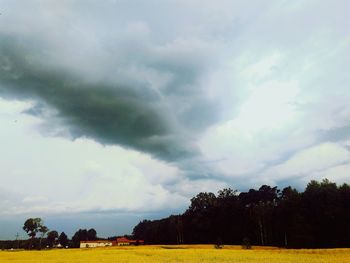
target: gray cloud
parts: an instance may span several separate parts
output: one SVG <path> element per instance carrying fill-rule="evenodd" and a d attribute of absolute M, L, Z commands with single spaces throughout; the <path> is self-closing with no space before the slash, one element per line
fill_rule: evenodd
<path fill-rule="evenodd" d="M 347 126 L 336 128 L 321 132 L 320 136 L 322 140 L 332 141 L 337 142 L 337 141 L 341 141 L 349 139 L 350 135 L 350 125 L 347 125 Z"/>
<path fill-rule="evenodd" d="M 217 69 L 227 47 L 227 39 L 223 37 L 231 30 L 230 35 L 237 33 L 238 18 L 232 19 L 230 14 L 221 15 L 226 7 L 203 3 L 195 14 L 185 11 L 199 3 L 176 3 L 168 2 L 161 5 L 157 2 L 139 3 L 143 7 L 141 12 L 134 8 L 135 3 L 113 2 L 97 4 L 93 1 L 82 4 L 70 2 L 56 4 L 54 8 L 46 3 L 40 1 L 21 3 L 14 1 L 4 3 L 0 27 L 0 96 L 34 101 L 36 105 L 24 112 L 42 117 L 47 122 L 41 126 L 43 133 L 56 136 L 68 136 L 72 138 L 89 137 L 103 144 L 115 144 L 149 153 L 157 158 L 171 162 L 180 162 L 183 168 L 196 176 L 204 170 L 191 171 L 195 165 L 183 160 L 190 158 L 195 162 L 201 157 L 195 141 L 206 128 L 220 121 L 222 113 L 221 109 L 227 107 L 228 103 L 223 101 L 220 92 L 224 88 L 216 85 L 209 94 L 207 84 L 213 71 Z M 215 24 L 208 22 L 205 13 L 209 10 L 213 10 Z M 160 12 L 155 20 L 154 7 L 165 12 Z M 233 5 L 240 6 L 245 10 L 248 6 L 239 2 Z M 231 91 L 225 91 L 230 105 Z M 178 19 L 177 12 L 182 12 L 182 19 Z M 235 16 L 241 16 L 238 11 Z"/>
<path fill-rule="evenodd" d="M 40 127 L 42 132 L 51 136 L 63 136 L 72 138 L 87 137 L 106 145 L 119 145 L 149 154 L 178 169 L 170 176 L 168 169 L 156 167 L 148 171 L 140 164 L 140 170 L 160 195 L 154 199 L 152 192 L 140 196 L 141 203 L 154 202 L 167 196 L 180 196 L 179 203 L 200 191 L 216 189 L 228 185 L 238 189 L 266 184 L 305 186 L 306 180 L 332 175 L 340 180 L 348 179 L 343 159 L 323 169 L 316 154 L 306 150 L 328 142 L 334 142 L 348 150 L 350 110 L 348 106 L 349 96 L 349 48 L 347 3 L 341 1 L 334 3 L 323 2 L 285 1 L 267 3 L 247 1 L 152 1 L 55 1 L 2 1 L 0 21 L 0 96 L 11 99 L 30 100 L 34 106 L 24 111 L 45 121 Z M 131 177 L 123 168 L 118 175 L 112 174 L 111 178 L 126 177 L 122 190 L 133 183 L 138 173 Z M 303 151 L 300 160 L 310 163 L 310 158 L 315 159 L 315 169 L 293 170 L 301 164 L 295 160 Z M 94 208 L 88 203 L 86 211 L 114 212 L 115 206 L 103 208 L 97 201 Z M 88 177 L 84 172 L 80 183 L 84 190 L 105 180 L 99 178 L 88 184 Z M 69 177 L 77 176 L 72 163 L 64 173 Z M 324 160 L 335 158 L 331 152 Z M 56 173 L 47 184 L 60 175 Z M 129 159 L 131 166 L 135 168 L 135 162 Z M 113 186 L 121 183 L 116 179 Z M 289 164 L 294 158 L 295 166 Z"/>
<path fill-rule="evenodd" d="M 55 228 L 73 233 L 79 227 L 96 226 L 99 233 L 128 232 L 139 219 L 164 216 L 185 210 L 191 197 L 201 191 L 215 191 L 227 187 L 244 190 L 264 184 L 277 185 L 281 188 L 290 185 L 302 190 L 309 181 L 326 177 L 338 183 L 349 182 L 350 116 L 349 74 L 347 70 L 350 66 L 348 3 L 344 1 L 327 2 L 303 1 L 255 2 L 224 0 L 218 2 L 201 0 L 175 1 L 21 1 L 11 0 L 0 3 L 0 97 L 28 101 L 32 106 L 20 114 L 24 103 L 8 103 L 0 99 L 2 132 L 2 182 L 0 206 L 4 217 L 0 224 L 8 229 L 10 218 L 19 226 L 27 215 L 43 216 Z M 13 226 L 5 235 L 14 235 L 18 230 Z M 57 189 L 64 189 L 64 197 L 56 193 Z M 45 136 L 36 136 L 38 127 Z M 72 142 L 59 137 L 78 139 Z"/>
<path fill-rule="evenodd" d="M 159 158 L 169 161 L 174 161 L 198 154 L 197 150 L 182 131 L 182 124 L 191 123 L 191 117 L 197 117 L 198 121 L 192 126 L 201 126 L 200 120 L 204 120 L 203 108 L 214 108 L 211 102 L 207 102 L 205 97 L 200 95 L 198 90 L 195 95 L 196 99 L 191 102 L 191 94 L 186 93 L 180 86 L 187 86 L 188 93 L 192 90 L 191 85 L 195 86 L 195 82 L 201 72 L 196 66 L 181 60 L 174 54 L 177 61 L 173 62 L 168 57 L 164 61 L 152 61 L 151 69 L 172 74 L 172 79 L 166 86 L 164 92 L 155 88 L 149 83 L 123 79 L 119 81 L 118 76 L 112 80 L 87 81 L 78 74 L 50 66 L 45 61 L 46 57 L 30 41 L 10 36 L 2 36 L 0 47 L 0 79 L 1 83 L 0 90 L 3 96 L 37 101 L 36 106 L 26 111 L 28 113 L 45 117 L 45 105 L 57 110 L 46 119 L 47 123 L 46 127 L 50 127 L 52 134 L 58 123 L 68 128 L 69 135 L 74 138 L 85 136 L 90 137 L 104 144 L 118 144 L 150 153 Z M 179 103 L 176 109 L 174 104 L 169 104 L 169 100 L 178 101 L 187 96 L 186 101 Z M 182 103 L 184 110 L 177 115 L 176 111 L 181 107 L 180 103 Z M 163 98 L 167 92 L 171 94 L 170 98 Z"/>

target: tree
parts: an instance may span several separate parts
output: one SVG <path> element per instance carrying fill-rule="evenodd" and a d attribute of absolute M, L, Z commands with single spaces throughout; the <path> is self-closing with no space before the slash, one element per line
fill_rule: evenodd
<path fill-rule="evenodd" d="M 343 230 L 338 222 L 341 217 L 341 197 L 336 184 L 324 178 L 321 182 L 311 181 L 307 186 L 302 196 L 304 213 L 306 219 L 310 226 L 310 245 L 314 247 L 323 247 L 330 246 L 335 247 L 339 246 L 339 239 L 337 236 L 344 231 Z"/>
<path fill-rule="evenodd" d="M 42 234 L 40 234 L 39 249 L 41 249 L 42 241 L 42 240 L 45 235 L 49 230 L 46 226 L 42 224 L 42 225 L 39 226 L 39 230 L 38 231 Z"/>
<path fill-rule="evenodd" d="M 30 239 L 29 248 L 32 248 L 33 243 L 34 239 L 35 238 L 37 233 L 40 232 L 46 231 L 45 234 L 48 230 L 43 224 L 43 222 L 41 218 L 30 218 L 26 220 L 24 224 L 23 229 L 29 235 Z"/>
<path fill-rule="evenodd" d="M 225 188 L 223 189 L 218 191 L 218 195 L 216 196 L 220 199 L 224 199 L 227 198 L 227 199 L 236 197 L 237 195 L 238 197 L 238 192 L 237 190 L 233 190 L 230 188 Z"/>
<path fill-rule="evenodd" d="M 270 242 L 270 237 L 271 239 L 273 235 L 273 231 L 271 229 L 273 218 L 273 210 L 277 205 L 279 190 L 275 187 L 271 187 L 267 185 L 262 185 L 259 190 L 251 189 L 246 193 L 241 193 L 239 196 L 241 201 L 245 206 L 250 213 L 250 217 L 255 223 L 260 241 L 260 245 L 265 245 Z"/>
<path fill-rule="evenodd" d="M 58 238 L 58 232 L 54 230 L 49 232 L 48 231 L 47 237 L 48 245 L 51 247 L 53 247 L 55 244 Z"/>
<path fill-rule="evenodd" d="M 97 233 L 95 229 L 92 228 L 87 231 L 87 236 L 88 240 L 96 240 L 97 238 Z"/>
<path fill-rule="evenodd" d="M 289 186 L 283 189 L 279 196 L 279 205 L 276 209 L 277 217 L 280 220 L 277 220 L 278 230 L 275 232 L 279 232 L 279 238 L 280 242 L 286 247 L 290 246 L 297 246 L 298 242 L 298 236 L 305 234 L 304 224 L 300 224 L 303 220 L 300 209 L 301 196 L 297 190 Z"/>
<path fill-rule="evenodd" d="M 73 235 L 72 239 L 73 247 L 79 247 L 80 245 L 80 241 L 87 241 L 88 239 L 88 231 L 85 229 L 80 229 Z"/>
<path fill-rule="evenodd" d="M 216 197 L 214 193 L 208 192 L 210 193 L 204 192 L 202 192 L 197 195 L 197 196 L 192 198 L 191 200 L 191 204 L 188 210 L 189 211 L 194 212 L 199 211 L 203 211 L 207 210 L 212 207 L 215 206 L 216 202 Z"/>
<path fill-rule="evenodd" d="M 58 242 L 64 247 L 66 247 L 68 244 L 68 238 L 67 236 L 63 231 L 58 238 Z"/>

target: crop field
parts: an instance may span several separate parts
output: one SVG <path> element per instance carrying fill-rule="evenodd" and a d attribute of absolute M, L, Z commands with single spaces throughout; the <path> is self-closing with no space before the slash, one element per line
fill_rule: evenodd
<path fill-rule="evenodd" d="M 244 263 L 247 262 L 272 263 L 289 263 L 295 262 L 318 263 L 350 263 L 350 249 L 303 249 L 299 250 L 287 249 L 281 249 L 270 247 L 254 247 L 250 250 L 244 250 L 237 246 L 226 246 L 221 249 L 216 249 L 211 245 L 185 245 L 181 246 L 150 246 L 128 247 L 95 248 L 87 249 L 58 249 L 38 251 L 0 251 L 0 263 L 20 263 L 24 262 L 35 263 L 95 263 L 134 262 L 140 263 L 144 262 L 226 262 Z"/>

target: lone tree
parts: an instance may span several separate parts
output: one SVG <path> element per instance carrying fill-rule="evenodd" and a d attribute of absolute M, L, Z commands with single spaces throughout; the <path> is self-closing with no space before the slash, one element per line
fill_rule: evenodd
<path fill-rule="evenodd" d="M 35 239 L 37 233 L 40 232 L 42 233 L 41 238 L 48 232 L 48 228 L 46 226 L 45 227 L 41 218 L 30 218 L 26 220 L 24 224 L 23 229 L 29 235 L 30 239 L 29 248 L 31 249 L 33 244 L 33 240 Z M 40 238 L 40 242 L 41 244 L 41 240 Z"/>

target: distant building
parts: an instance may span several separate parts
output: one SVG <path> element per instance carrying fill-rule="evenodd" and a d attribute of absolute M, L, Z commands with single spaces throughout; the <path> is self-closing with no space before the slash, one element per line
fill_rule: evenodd
<path fill-rule="evenodd" d="M 104 240 L 84 241 L 80 241 L 80 248 L 92 248 L 99 247 L 118 246 L 123 246 L 138 245 L 142 245 L 144 244 L 144 240 L 132 240 L 124 237 L 120 237 L 115 240 L 111 241 L 112 240 Z"/>
<path fill-rule="evenodd" d="M 101 247 L 105 247 L 112 246 L 113 244 L 113 242 L 109 240 L 96 240 L 92 241 L 80 241 L 80 248 L 90 248 Z"/>
<path fill-rule="evenodd" d="M 144 240 L 131 240 L 127 238 L 123 237 L 119 237 L 121 238 L 117 238 L 116 243 L 116 245 L 121 246 L 138 245 L 142 245 L 144 244 Z"/>

